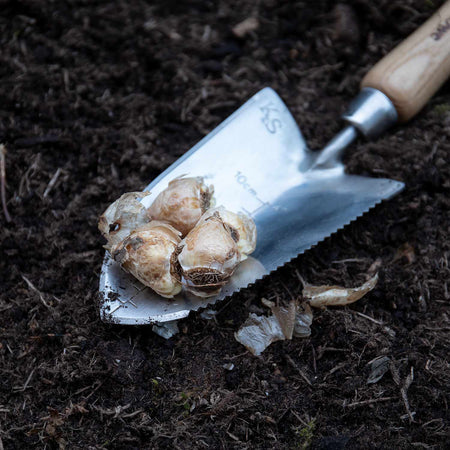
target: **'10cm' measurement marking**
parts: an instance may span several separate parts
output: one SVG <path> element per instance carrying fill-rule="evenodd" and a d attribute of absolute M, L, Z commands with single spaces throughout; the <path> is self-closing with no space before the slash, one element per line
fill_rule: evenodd
<path fill-rule="evenodd" d="M 269 202 L 266 202 L 262 200 L 258 197 L 257 193 L 250 185 L 246 176 L 239 171 L 237 171 L 235 175 L 235 178 L 238 183 L 258 201 L 262 204 L 256 208 L 253 212 L 248 212 L 250 211 L 244 209 L 244 212 L 252 216 L 259 210 L 266 206 L 271 206 Z"/>

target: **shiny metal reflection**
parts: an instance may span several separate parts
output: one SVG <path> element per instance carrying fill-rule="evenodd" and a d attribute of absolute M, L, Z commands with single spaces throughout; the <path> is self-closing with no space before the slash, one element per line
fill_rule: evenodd
<path fill-rule="evenodd" d="M 376 179 L 346 174 L 339 158 L 343 151 L 358 135 L 353 125 L 346 128 L 320 152 L 313 152 L 309 150 L 294 119 L 281 99 L 272 89 L 266 88 L 259 92 L 181 158 L 146 187 L 152 193 L 142 200 L 147 207 L 172 178 L 185 174 L 205 177 L 207 182 L 214 185 L 217 205 L 222 205 L 235 212 L 242 211 L 252 216 L 256 223 L 258 232 L 257 248 L 252 257 L 240 265 L 219 296 L 203 299 L 188 295 L 179 295 L 173 301 L 160 297 L 127 274 L 106 255 L 100 279 L 101 315 L 104 320 L 124 324 L 141 324 L 170 321 L 186 317 L 190 312 L 222 299 L 256 281 L 324 239 L 358 217 L 381 201 L 390 198 L 403 188 L 403 183 L 385 179 Z"/>

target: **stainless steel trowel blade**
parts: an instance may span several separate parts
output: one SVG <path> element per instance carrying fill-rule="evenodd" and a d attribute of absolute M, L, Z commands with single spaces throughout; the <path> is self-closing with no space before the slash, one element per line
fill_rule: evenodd
<path fill-rule="evenodd" d="M 104 320 L 124 324 L 146 324 L 176 320 L 187 316 L 190 312 L 222 299 L 253 283 L 349 223 L 384 199 L 390 198 L 403 188 L 403 184 L 392 180 L 346 175 L 341 164 L 329 169 L 311 169 L 312 154 L 309 150 L 294 119 L 278 95 L 268 87 L 255 95 L 225 121 L 145 188 L 152 193 L 141 201 L 147 207 L 172 179 L 182 175 L 203 176 L 208 184 L 214 184 L 216 203 L 236 212 L 242 211 L 254 218 L 258 234 L 256 250 L 252 257 L 240 265 L 219 296 L 203 299 L 183 293 L 171 300 L 162 298 L 130 276 L 106 255 L 100 279 L 101 315 Z"/>

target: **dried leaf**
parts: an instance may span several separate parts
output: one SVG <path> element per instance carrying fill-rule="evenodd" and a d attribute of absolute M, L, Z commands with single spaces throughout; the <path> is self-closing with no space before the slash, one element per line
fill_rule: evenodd
<path fill-rule="evenodd" d="M 47 408 L 50 414 L 46 417 L 42 419 L 44 420 L 48 420 L 48 423 L 56 427 L 61 425 L 64 424 L 64 417 L 62 414 L 61 415 L 57 409 L 50 407 Z"/>
<path fill-rule="evenodd" d="M 356 288 L 345 288 L 338 286 L 313 286 L 305 283 L 303 291 L 303 296 L 308 300 L 310 305 L 318 308 L 328 306 L 342 306 L 350 304 L 360 299 L 361 298 L 374 288 L 378 280 L 378 274 L 376 274 L 362 285 Z"/>
<path fill-rule="evenodd" d="M 408 264 L 414 263 L 415 259 L 415 251 L 413 246 L 407 242 L 407 243 L 402 244 L 398 249 L 395 255 L 394 254 L 393 262 L 395 262 L 399 260 L 405 259 Z"/>

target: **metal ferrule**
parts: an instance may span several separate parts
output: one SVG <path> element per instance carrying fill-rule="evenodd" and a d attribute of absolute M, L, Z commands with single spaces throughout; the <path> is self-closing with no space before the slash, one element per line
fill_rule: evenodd
<path fill-rule="evenodd" d="M 380 91 L 376 89 L 367 87 L 362 89 L 358 96 L 351 102 L 347 111 L 343 116 L 343 119 L 353 126 L 362 134 L 366 137 L 372 140 L 397 122 L 398 116 L 396 109 L 390 99 Z"/>

